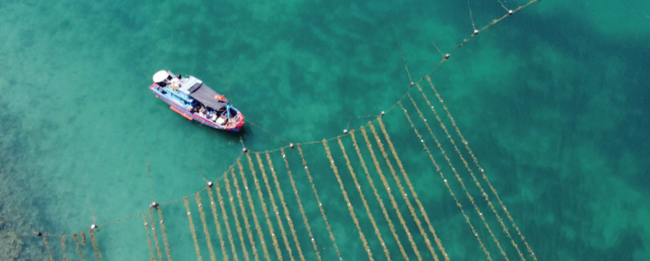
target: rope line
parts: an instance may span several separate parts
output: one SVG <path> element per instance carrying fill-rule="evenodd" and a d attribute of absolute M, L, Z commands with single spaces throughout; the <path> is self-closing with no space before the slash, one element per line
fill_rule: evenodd
<path fill-rule="evenodd" d="M 359 233 L 359 236 L 368 255 L 369 260 L 374 260 L 370 248 L 363 232 L 359 224 L 359 222 L 354 212 L 354 209 L 345 190 L 344 186 L 339 174 L 338 169 L 335 164 L 326 140 L 323 140 L 323 145 L 325 148 L 326 153 L 328 158 L 331 163 L 331 167 L 335 175 L 340 186 L 341 191 L 345 200 L 347 204 L 348 209 L 353 220 Z M 338 141 L 340 142 L 340 138 Z M 349 162 L 348 165 L 349 167 Z M 351 165 L 350 168 L 351 170 Z"/>
<path fill-rule="evenodd" d="M 272 224 L 272 222 L 269 216 L 262 192 L 258 183 L 257 177 L 254 175 L 256 188 L 258 189 L 258 194 L 259 198 L 262 203 L 262 207 L 271 236 L 278 260 L 283 260 L 282 256 Z M 276 214 L 276 218 L 278 222 L 280 227 L 282 226 L 279 219 L 276 205 L 275 205 L 272 192 L 270 188 L 263 163 L 259 153 L 255 153 L 257 162 L 259 165 L 260 171 L 263 177 L 266 186 L 267 192 L 271 200 L 273 209 Z M 252 173 L 255 174 L 255 172 Z"/>
<path fill-rule="evenodd" d="M 84 260 L 83 255 L 82 248 L 81 250 L 79 239 L 77 234 L 75 232 L 73 235 L 73 238 L 76 244 L 77 250 L 77 252 L 79 256 L 81 261 L 83 261 Z"/>
<path fill-rule="evenodd" d="M 347 166 L 359 193 L 360 197 L 362 201 L 367 214 L 374 229 L 375 234 L 376 234 L 378 239 L 382 246 L 385 255 L 388 261 L 391 261 L 390 254 L 387 248 L 376 223 L 365 198 L 360 185 L 358 181 L 350 160 L 345 150 L 345 148 L 340 138 L 337 138 L 338 142 L 343 154 Z M 365 163 L 362 163 L 365 170 Z"/>
<path fill-rule="evenodd" d="M 214 200 L 213 193 L 211 189 L 207 189 L 212 213 L 214 219 L 217 232 L 219 239 L 221 250 L 223 254 L 223 259 L 224 261 L 228 261 L 229 259 L 225 246 L 225 242 L 224 242 L 220 224 L 216 210 L 216 206 Z"/>
<path fill-rule="evenodd" d="M 299 206 L 299 209 L 303 218 L 303 220 L 308 232 L 308 235 L 310 238 L 318 260 L 321 261 L 321 258 L 313 235 L 311 231 L 311 227 L 309 225 L 307 217 L 304 211 L 304 209 L 299 196 L 297 190 L 294 179 L 293 179 L 289 165 L 287 158 L 286 160 L 286 155 L 283 148 L 281 148 L 282 156 L 285 163 L 285 166 L 287 170 L 287 174 L 290 180 L 297 202 Z M 300 252 L 300 248 L 297 241 L 297 237 L 293 236 L 296 238 L 296 244 Z M 276 179 L 276 185 L 278 184 Z"/>
<path fill-rule="evenodd" d="M 266 260 L 270 260 L 269 254 L 265 242 L 263 235 L 262 229 L 258 221 L 257 215 L 256 215 L 252 198 L 250 191 L 247 186 L 247 181 L 244 173 L 242 170 L 241 174 L 244 184 L 246 187 L 246 193 L 255 224 L 257 232 L 261 242 Z M 270 221 L 266 207 L 256 174 L 255 167 L 249 152 L 245 154 L 248 160 L 251 173 L 254 179 L 254 184 L 258 192 L 259 198 L 262 205 L 262 209 L 266 220 L 272 235 L 273 233 L 273 228 L 269 225 Z M 275 241 L 276 250 L 277 248 L 277 241 Z M 275 239 L 275 237 L 272 238 Z"/>
<path fill-rule="evenodd" d="M 43 242 L 45 246 L 49 256 L 50 261 L 54 261 L 54 257 L 52 255 L 47 239 L 47 234 L 46 236 L 45 234 L 41 236 Z"/>
<path fill-rule="evenodd" d="M 383 145 L 379 137 L 373 124 L 369 124 L 373 136 L 377 142 L 379 148 L 381 153 L 385 160 L 391 174 L 402 196 L 406 203 L 410 213 L 416 224 L 421 235 L 425 240 L 428 249 L 433 256 L 434 260 L 438 261 L 439 260 L 437 255 L 431 244 L 427 234 L 423 228 L 421 222 L 416 213 L 401 183 L 399 178 L 396 173 L 391 163 Z M 385 128 L 382 123 L 380 126 L 385 135 L 386 133 Z M 396 158 L 398 166 L 402 168 L 400 160 Z M 378 122 L 381 123 L 381 119 L 378 119 Z M 434 233 L 434 237 L 437 238 L 436 234 Z M 406 175 L 403 171 L 403 175 L 406 176 Z"/>
<path fill-rule="evenodd" d="M 422 142 L 424 148 L 433 164 L 436 168 L 436 170 L 440 175 L 441 178 L 444 182 L 449 192 L 453 198 L 465 219 L 470 228 L 475 236 L 488 260 L 492 260 L 489 252 L 482 241 L 473 225 L 471 223 L 461 204 L 457 198 L 455 194 L 451 188 L 440 167 L 434 159 L 434 158 L 430 151 L 424 142 Z M 411 126 L 420 140 L 423 141 L 421 134 L 420 135 L 409 116 L 407 112 L 402 105 L 400 101 L 399 106 L 403 111 Z M 439 149 L 442 149 L 440 144 L 435 136 L 433 136 Z M 456 176 L 461 183 L 463 181 L 457 176 Z"/>
<path fill-rule="evenodd" d="M 472 13 L 471 6 L 469 0 L 467 0 L 468 10 L 469 8 L 469 14 L 472 25 L 473 30 L 477 30 L 476 29 Z"/>
<path fill-rule="evenodd" d="M 514 221 L 512 217 L 498 195 L 497 191 L 496 191 L 485 173 L 483 168 L 480 166 L 476 157 L 470 148 L 467 141 L 461 133 L 449 111 L 436 89 L 431 81 L 430 77 L 427 77 L 427 81 L 428 81 L 440 103 L 441 103 L 456 132 L 460 138 L 466 149 L 470 155 L 478 169 L 481 171 L 483 179 L 484 179 L 490 189 L 496 197 L 499 204 L 502 208 L 507 217 L 510 221 L 512 226 L 514 227 L 521 239 L 524 243 L 529 253 L 535 261 L 537 260 L 535 255 L 533 251 L 527 242 Z M 512 239 L 506 229 L 502 222 L 499 216 L 499 220 L 507 233 L 508 237 Z M 487 194 L 483 193 L 487 201 L 488 199 Z M 515 247 L 519 253 L 519 251 L 515 243 Z M 538 0 L 528 3 L 530 4 L 536 1 Z M 520 256 L 524 257 L 520 252 Z M 489 205 L 493 208 L 492 204 Z M 492 209 L 494 210 L 496 214 L 496 210 Z M 520 7 L 518 10 L 522 8 Z"/>
<path fill-rule="evenodd" d="M 162 212 L 161 207 L 158 207 L 157 209 L 159 221 L 160 223 L 161 229 L 163 236 L 163 240 L 165 247 L 166 253 L 168 260 L 168 261 L 172 261 L 171 255 L 170 252 L 170 248 L 168 243 L 168 239 L 166 234 L 166 230 L 163 219 L 163 215 Z"/>
<path fill-rule="evenodd" d="M 151 223 L 151 228 L 153 232 L 155 243 L 155 245 L 159 261 L 160 260 L 162 260 L 162 256 L 161 249 L 159 244 L 159 240 L 157 236 L 157 232 L 155 229 L 155 222 L 152 214 L 152 210 L 150 207 L 148 211 Z"/>
<path fill-rule="evenodd" d="M 504 257 L 506 261 L 508 261 L 508 259 L 498 240 L 492 231 L 487 222 L 483 214 L 478 207 L 475 202 L 473 198 L 468 191 L 462 182 L 461 185 L 465 191 L 467 196 L 482 220 L 489 233 L 499 249 L 501 253 Z M 449 140 L 454 147 L 461 160 L 464 162 L 465 166 L 468 166 L 462 155 L 455 144 L 455 143 L 445 126 L 436 112 L 433 106 L 429 103 L 427 98 L 427 103 L 435 115 L 442 129 L 443 129 Z M 424 117 L 422 113 L 413 99 L 409 94 L 409 98 L 426 126 L 430 132 L 432 136 L 434 135 Z M 487 196 L 480 185 L 478 181 L 475 177 L 472 171 L 467 167 L 467 168 L 475 183 L 480 190 L 482 195 Z M 453 172 L 458 175 L 450 160 L 448 158 L 441 146 L 440 149 L 441 150 Z M 501 225 L 505 232 L 507 230 L 501 221 Z M 491 207 L 496 216 L 500 219 L 493 207 Z M 487 203 L 491 206 L 491 203 L 487 197 L 486 198 Z M 461 178 L 458 176 L 459 182 Z"/>
<path fill-rule="evenodd" d="M 185 207 L 187 211 L 187 215 L 192 236 L 193 241 L 194 243 L 195 249 L 197 256 L 197 260 L 201 261 L 202 259 L 195 229 L 192 219 L 188 201 L 187 197 L 183 197 L 184 201 Z"/>
<path fill-rule="evenodd" d="M 501 0 L 497 0 L 502 8 L 507 11 L 509 10 Z"/>
<path fill-rule="evenodd" d="M 142 215 L 143 219 L 144 227 L 147 233 L 148 245 L 150 249 L 151 259 L 151 261 L 153 261 L 155 260 L 155 256 L 152 245 L 152 242 L 148 226 L 148 223 L 146 218 L 146 214 L 143 213 Z"/>
<path fill-rule="evenodd" d="M 153 188 L 151 171 L 150 170 L 150 164 L 148 158 L 148 148 L 146 140 L 146 135 L 143 131 L 143 142 L 145 150 L 145 157 L 147 165 L 148 179 L 149 180 L 151 199 L 153 203 L 154 201 Z"/>
<path fill-rule="evenodd" d="M 201 194 L 197 193 L 195 198 L 199 210 L 201 222 L 202 222 L 204 232 L 206 240 L 206 244 L 207 244 L 210 255 L 211 261 L 216 261 L 216 258 L 212 244 L 211 238 L 208 229 L 203 208 L 201 201 L 200 195 Z"/>
<path fill-rule="evenodd" d="M 62 251 L 63 255 L 63 261 L 66 261 L 67 260 L 66 255 L 66 244 L 65 246 L 66 240 L 65 236 L 64 234 L 61 238 Z"/>
<path fill-rule="evenodd" d="M 194 193 L 178 198 L 167 202 L 161 203 L 159 203 L 159 206 L 162 206 L 172 204 L 177 202 L 183 200 L 184 197 L 190 197 L 195 195 L 195 194 L 203 192 L 203 191 L 207 189 L 205 188 L 202 189 Z"/>
<path fill-rule="evenodd" d="M 449 133 L 447 129 L 435 110 L 434 106 L 432 106 L 429 100 L 426 95 L 418 84 L 418 89 L 441 125 L 451 143 L 468 171 L 472 177 L 477 186 L 480 190 L 486 201 L 497 218 L 503 230 L 503 231 L 510 240 L 522 261 L 525 261 L 525 259 L 519 248 L 517 244 L 511 236 L 509 232 L 502 219 L 494 207 L 492 203 L 472 171 L 467 162 L 462 155 L 455 142 Z M 415 105 L 415 101 L 410 97 L 409 97 L 414 105 Z M 432 84 L 429 77 L 427 80 Z M 449 114 L 447 115 L 453 120 Z"/>
<path fill-rule="evenodd" d="M 351 131 L 350 134 L 356 151 L 365 173 L 368 181 L 372 189 L 378 203 L 380 203 L 380 207 L 389 226 L 389 228 L 393 236 L 404 259 L 408 261 L 409 259 L 407 254 L 401 243 L 397 234 L 394 226 L 391 220 L 383 202 L 373 181 L 368 170 L 354 135 L 355 131 Z M 381 171 L 377 164 L 376 160 L 374 160 L 374 153 L 365 132 L 365 128 L 362 126 L 360 129 L 364 137 L 368 148 L 378 171 Z"/>
<path fill-rule="evenodd" d="M 404 230 L 407 233 L 407 237 L 412 247 L 417 258 L 421 261 L 422 258 L 410 232 L 404 220 L 398 205 L 392 193 L 389 185 L 382 171 L 376 156 L 375 157 L 374 151 L 370 149 L 371 144 L 366 132 L 365 128 L 362 127 L 361 130 L 365 140 L 369 148 L 373 162 L 383 184 L 386 189 L 388 195 L 393 207 Z M 383 147 L 381 147 L 381 142 L 375 132 L 373 125 L 369 124 L 374 135 L 381 150 L 383 150 Z"/>
<path fill-rule="evenodd" d="M 398 156 L 398 155 L 381 119 L 382 118 L 378 118 L 377 122 L 378 122 L 383 133 L 386 141 L 388 144 L 392 154 L 408 187 L 419 209 L 421 214 L 425 220 L 429 230 L 432 234 L 437 245 L 443 255 L 445 260 L 449 261 L 448 257 L 443 246 L 434 229 L 422 204 L 418 198 L 413 186 L 404 169 L 401 161 Z M 430 241 L 425 237 L 427 245 L 430 247 Z M 415 221 L 419 224 L 419 220 Z"/>
<path fill-rule="evenodd" d="M 312 177 L 308 168 L 308 165 L 303 154 L 301 146 L 297 146 L 302 162 L 313 192 L 317 202 L 324 221 L 329 234 L 330 238 L 339 258 L 339 260 L 342 260 L 340 252 L 338 247 L 336 243 L 336 240 L 330 226 L 323 208 L 314 183 Z"/>
<path fill-rule="evenodd" d="M 244 234 L 239 223 L 239 218 L 237 215 L 237 210 L 233 201 L 232 191 L 230 188 L 230 183 L 227 176 L 223 179 L 226 183 L 226 190 L 228 193 L 228 197 L 230 200 L 230 205 L 232 209 L 233 218 L 235 219 L 235 224 L 237 228 L 237 232 L 239 235 L 239 240 L 241 244 L 242 250 L 244 253 L 244 257 L 247 261 L 251 260 L 248 255 L 248 251 L 246 251 L 246 243 L 244 240 Z M 235 169 L 231 167 L 230 169 L 230 173 L 234 179 L 235 177 Z M 242 212 L 245 211 L 243 202 L 239 199 L 239 205 L 242 210 Z M 253 247 L 253 251 L 256 255 L 258 250 L 255 250 L 255 241 L 250 245 Z M 247 229 L 248 233 L 248 237 L 252 240 L 252 236 L 250 234 L 250 229 L 251 228 Z M 241 198 L 238 190 L 236 195 Z M 234 183 L 236 189 L 237 185 L 236 179 Z M 239 163 L 239 160 L 236 161 Z"/>
<path fill-rule="evenodd" d="M 224 221 L 225 226 L 227 231 L 228 238 L 232 251 L 234 260 L 237 261 L 238 259 L 236 249 L 229 224 L 228 219 L 227 213 L 224 204 L 223 197 L 222 197 L 219 184 L 215 181 L 215 188 L 216 192 L 219 202 Z M 241 230 L 236 215 L 234 213 L 236 226 L 238 230 L 239 236 L 243 243 L 243 238 L 241 235 Z M 228 195 L 232 203 L 232 200 L 227 179 L 227 175 L 224 175 L 224 181 L 228 190 Z M 242 243 L 242 250 L 245 256 L 248 261 L 247 252 Z M 231 204 L 232 208 L 235 213 L 234 205 Z M 232 170 L 232 167 L 229 168 Z"/>
<path fill-rule="evenodd" d="M 408 68 L 408 66 L 405 55 L 404 54 L 403 49 L 400 43 L 398 41 L 398 45 L 403 62 L 405 70 L 407 73 L 409 80 L 409 82 L 412 82 L 412 79 L 411 74 Z"/>
<path fill-rule="evenodd" d="M 248 120 L 247 119 L 247 123 L 248 123 L 273 136 L 288 143 L 290 143 L 291 142 L 267 130 L 252 122 Z"/>
<path fill-rule="evenodd" d="M 128 220 L 134 218 L 136 218 L 140 216 L 140 213 L 136 214 L 122 218 L 119 218 L 115 220 L 103 223 L 98 225 L 98 227 L 104 227 L 111 224 L 115 223 L 119 223 L 119 222 Z"/>
<path fill-rule="evenodd" d="M 86 244 L 86 236 L 84 231 L 80 231 L 82 232 L 80 233 L 82 238 L 82 244 L 85 248 Z"/>
<path fill-rule="evenodd" d="M 238 200 L 240 204 L 241 213 L 244 219 L 245 228 L 246 228 L 249 241 L 252 246 L 254 256 L 256 261 L 259 261 L 259 256 L 257 251 L 248 219 L 242 198 L 242 192 L 238 189 L 237 194 Z M 242 176 L 243 180 L 244 187 L 248 197 L 247 197 L 252 214 L 254 218 L 254 222 L 256 223 L 256 228 L 261 241 L 264 249 L 266 249 L 263 238 L 260 231 L 259 226 L 255 212 L 253 203 L 248 188 L 247 183 L 244 177 L 244 172 L 243 167 L 240 161 L 236 161 L 239 168 L 240 174 Z M 237 177 L 236 178 L 235 174 L 233 170 L 233 183 L 235 187 L 239 188 Z"/>
<path fill-rule="evenodd" d="M 279 210 L 275 202 L 275 199 L 273 195 L 271 185 L 270 187 L 269 181 L 267 177 L 263 171 L 263 177 L 266 187 L 267 191 L 272 203 L 273 210 L 276 215 L 276 220 L 281 231 L 281 234 L 287 251 L 291 260 L 291 261 L 295 260 L 292 254 L 292 250 L 289 243 L 288 238 L 285 231 L 284 226 L 280 217 Z M 267 162 L 271 171 L 273 179 L 277 180 L 276 175 L 272 161 L 268 152 L 265 153 Z M 278 192 L 281 196 L 281 192 L 278 186 Z M 287 220 L 289 218 L 287 214 Z M 281 203 L 284 204 L 284 202 Z"/>
<path fill-rule="evenodd" d="M 290 217 L 288 208 L 281 189 L 280 188 L 276 173 L 273 168 L 272 161 L 270 157 L 269 152 L 266 152 L 267 161 L 271 167 L 272 175 L 276 189 L 278 193 L 283 209 L 284 213 L 295 243 L 301 261 L 305 261 L 298 239 L 296 232 L 294 228 L 292 219 Z M 291 253 L 291 249 L 288 242 L 287 243 L 285 237 L 285 243 L 292 259 L 293 260 Z M 284 150 L 282 148 L 281 151 L 284 159 L 285 157 Z M 291 179 L 292 185 L 293 183 L 293 179 Z M 287 169 L 288 171 L 288 164 Z M 295 191 L 295 186 L 294 189 Z"/>
<path fill-rule="evenodd" d="M 90 229 L 89 231 L 92 243 L 93 250 L 96 258 L 96 260 L 100 261 L 102 260 L 100 251 L 98 247 L 97 241 L 95 235 L 95 231 L 94 229 Z"/>
<path fill-rule="evenodd" d="M 494 20 L 490 23 L 483 27 L 480 31 L 484 31 L 490 27 L 496 24 L 506 18 L 518 12 L 532 4 L 541 0 L 532 0 L 524 5 L 519 7 L 511 12 L 508 9 L 508 12 L 499 18 Z M 472 33 L 468 39 L 465 39 L 449 54 L 452 55 L 455 53 L 470 41 L 469 40 L 478 35 L 477 33 Z M 449 59 L 443 58 L 434 68 L 422 77 L 420 79 L 417 83 L 422 82 L 425 78 L 429 76 L 439 67 L 446 61 Z"/>

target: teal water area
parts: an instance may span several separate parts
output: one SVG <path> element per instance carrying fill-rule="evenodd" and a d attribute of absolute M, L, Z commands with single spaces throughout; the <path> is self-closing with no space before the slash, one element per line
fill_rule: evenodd
<path fill-rule="evenodd" d="M 238 158 L 249 175 L 247 185 L 254 188 L 248 158 L 241 154 L 242 143 L 253 152 L 272 150 L 288 144 L 315 141 L 340 135 L 343 129 L 357 129 L 396 103 L 409 88 L 409 82 L 428 74 L 442 58 L 432 43 L 448 54 L 474 30 L 507 13 L 500 3 L 513 10 L 527 1 L 470 1 L 473 22 L 465 1 L 99 1 L 0 1 L 0 260 L 63 260 L 80 260 L 72 234 L 87 231 L 91 224 L 107 224 L 96 232 L 102 260 L 144 260 L 152 257 L 142 216 L 124 219 L 147 210 L 149 203 L 181 200 L 163 208 L 173 260 L 192 260 L 197 257 L 182 198 L 187 194 L 204 261 L 210 258 L 193 194 L 205 187 L 204 179 L 220 181 L 221 195 L 229 201 L 222 176 Z M 650 69 L 650 1 L 540 2 L 481 32 L 430 75 L 444 102 L 538 260 L 646 260 L 650 255 L 650 164 L 649 133 Z M 382 119 L 450 260 L 487 260 L 451 195 L 439 177 L 398 106 Z M 216 131 L 178 116 L 148 90 L 153 72 L 163 69 L 199 78 L 232 101 L 247 117 L 244 130 L 239 134 Z M 368 259 L 321 144 L 302 146 L 337 245 L 344 260 Z M 338 259 L 296 148 L 286 153 L 323 261 Z M 375 260 L 387 260 L 350 177 L 336 139 L 328 142 Z M 348 135 L 342 139 L 393 261 L 403 259 L 367 181 Z M 515 241 L 526 260 L 533 260 L 514 229 L 509 229 L 514 241 L 506 237 L 477 187 L 468 189 L 510 261 L 521 259 L 511 243 Z M 286 173 L 277 172 L 306 260 L 317 260 L 293 196 Z M 450 185 L 494 260 L 505 259 L 459 184 Z M 244 247 L 250 247 L 235 188 L 232 195 L 244 236 L 242 241 L 234 234 L 234 252 L 244 261 Z M 417 258 L 395 213 L 389 214 L 411 261 Z M 397 202 L 412 234 L 420 234 L 402 200 Z M 209 229 L 218 259 L 224 259 L 214 225 Z M 288 249 L 276 254 L 268 234 L 265 241 L 272 259 L 281 254 L 288 261 Z M 464 165 L 448 144 L 444 149 L 458 169 Z M 433 259 L 420 237 L 416 244 L 424 260 Z M 35 229 L 51 235 L 47 248 L 41 238 L 29 236 Z M 86 261 L 95 259 L 89 238 L 82 255 Z M 274 151 L 271 161 L 277 170 L 285 166 L 280 154 Z M 413 120 L 420 120 L 408 98 L 402 102 Z M 426 80 L 419 83 L 431 101 L 437 100 Z M 434 156 L 445 162 L 431 138 L 425 138 Z M 414 87 L 409 91 L 419 105 L 427 104 Z M 201 195 L 208 220 L 212 220 L 205 191 Z M 248 208 L 247 199 L 257 200 L 257 194 L 248 195 L 242 190 L 244 208 Z M 471 176 L 466 171 L 460 175 L 468 186 L 474 186 Z M 262 210 L 256 212 L 261 226 L 267 226 Z M 354 135 L 364 150 L 362 133 L 357 130 Z M 369 168 L 374 166 L 366 150 L 363 155 Z M 383 189 L 379 176 L 372 172 L 377 187 Z M 232 214 L 227 226 L 237 233 Z M 423 123 L 416 124 L 422 134 L 428 133 Z M 425 112 L 428 120 L 435 123 L 432 112 Z M 274 183 L 260 180 L 261 189 Z M 449 169 L 445 169 L 448 180 L 455 179 Z M 251 229 L 256 228 L 252 216 L 248 216 Z M 500 212 L 503 222 L 510 227 L 510 221 Z M 299 261 L 294 243 L 291 254 Z M 252 229 L 259 250 L 261 241 Z M 160 238 L 163 259 L 168 260 Z M 387 204 L 387 192 L 379 193 Z"/>

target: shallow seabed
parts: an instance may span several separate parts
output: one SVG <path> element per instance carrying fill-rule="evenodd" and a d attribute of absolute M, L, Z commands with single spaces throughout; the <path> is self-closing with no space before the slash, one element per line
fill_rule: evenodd
<path fill-rule="evenodd" d="M 251 170 L 260 155 L 270 180 L 272 174 L 264 153 L 241 156 L 242 143 L 254 153 L 332 137 L 353 129 L 369 168 L 374 166 L 359 129 L 361 125 L 372 136 L 367 123 L 382 111 L 389 111 L 382 120 L 450 260 L 488 260 L 476 238 L 481 237 L 493 261 L 504 258 L 534 260 L 503 211 L 499 214 L 513 238 L 506 236 L 477 186 L 465 193 L 459 184 L 450 185 L 463 207 L 459 209 L 399 107 L 393 107 L 408 90 L 421 109 L 429 109 L 417 88 L 421 87 L 431 101 L 438 102 L 427 81 L 417 82 L 438 64 L 444 53 L 451 53 L 471 32 L 508 13 L 501 5 L 514 9 L 527 1 L 470 1 L 471 13 L 464 1 L 91 1 L 63 0 L 59 1 L 5 1 L 0 4 L 0 212 L 0 260 L 62 260 L 95 259 L 88 229 L 91 224 L 106 224 L 95 233 L 102 260 L 167 259 L 162 238 L 155 240 L 150 223 L 159 223 L 157 212 L 147 212 L 149 203 L 181 200 L 163 207 L 172 256 L 176 260 L 194 259 L 196 254 L 182 197 L 187 195 L 203 259 L 210 258 L 194 193 L 205 188 L 205 180 L 219 181 L 220 194 L 237 209 L 239 226 L 226 204 L 230 219 L 220 233 L 231 227 L 236 248 L 221 249 L 205 190 L 201 195 L 216 257 L 253 255 L 244 221 L 248 222 L 258 249 L 262 245 L 255 228 L 276 225 L 266 223 Z M 560 2 L 540 1 L 478 34 L 429 76 L 488 177 L 490 185 L 477 176 L 486 192 L 493 186 L 538 260 L 646 260 L 650 253 L 650 149 L 649 144 L 650 56 L 649 2 Z M 277 170 L 280 184 L 268 194 L 265 186 L 274 182 L 259 180 L 263 198 L 273 195 L 282 214 L 278 191 L 283 190 L 303 253 L 307 260 L 337 260 L 337 245 L 344 260 L 368 259 L 322 143 L 302 146 L 331 230 L 337 241 L 333 243 L 296 148 L 285 150 L 318 247 L 313 249 L 286 172 Z M 178 116 L 148 90 L 152 74 L 161 69 L 196 76 L 230 99 L 248 117 L 244 130 L 237 134 L 216 131 Z M 402 259 L 397 242 L 407 248 L 406 255 L 415 261 L 416 255 L 391 204 L 387 209 L 401 239 L 395 240 L 367 180 L 349 134 L 341 139 L 393 261 Z M 336 139 L 328 144 L 375 260 L 387 259 L 352 179 Z M 223 176 L 239 158 L 253 194 L 241 189 L 243 206 L 238 204 L 236 187 L 228 197 Z M 424 259 L 433 259 L 400 195 L 395 195 L 409 232 L 417 235 L 415 244 Z M 402 102 L 422 135 L 429 133 L 407 96 Z M 272 260 L 291 253 L 283 247 L 277 254 L 271 234 L 263 236 Z M 450 144 L 442 146 L 456 168 L 465 168 Z M 442 165 L 444 156 L 430 137 L 423 139 Z M 385 203 L 389 201 L 380 176 L 370 172 Z M 269 154 L 276 169 L 286 166 L 279 151 Z M 381 166 L 390 187 L 396 188 L 388 166 Z M 300 259 L 285 220 L 293 257 Z M 48 234 L 46 246 L 41 238 L 29 236 L 37 230 Z M 460 175 L 468 187 L 475 183 L 467 171 Z M 432 127 L 439 128 L 431 111 L 424 112 Z M 467 214 L 478 235 L 474 236 L 460 210 Z M 487 227 L 496 234 L 500 246 L 493 242 Z M 449 180 L 456 180 L 450 169 L 444 169 Z M 490 194 L 490 202 L 501 211 L 495 197 Z M 476 209 L 488 214 L 484 224 Z M 240 224 L 244 238 L 235 236 Z M 435 132 L 443 142 L 445 137 L 438 128 Z M 410 78 L 419 84 L 409 90 Z M 270 199 L 265 208 L 273 215 Z M 461 153 L 472 164 L 469 153 Z"/>

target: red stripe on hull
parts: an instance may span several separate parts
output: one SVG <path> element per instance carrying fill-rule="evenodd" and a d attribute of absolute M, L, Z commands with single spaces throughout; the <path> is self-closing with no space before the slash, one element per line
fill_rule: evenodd
<path fill-rule="evenodd" d="M 177 109 L 172 106 L 170 106 L 170 109 L 176 112 L 181 115 L 187 119 L 191 121 L 193 120 L 193 118 L 183 113 Z"/>
<path fill-rule="evenodd" d="M 163 96 L 159 96 L 157 92 L 153 89 L 158 85 L 154 83 L 150 86 L 150 90 L 156 95 L 156 97 L 162 100 L 169 105 L 170 105 L 170 109 L 176 112 L 182 116 L 189 120 L 193 120 L 193 119 L 198 121 L 202 124 L 216 129 L 230 131 L 239 132 L 244 124 L 244 116 L 239 112 L 241 116 L 241 120 L 236 126 L 228 127 L 222 127 L 216 124 L 209 120 L 192 113 L 189 111 L 181 107 L 175 103 Z M 186 114 L 185 112 L 189 113 L 190 115 Z"/>

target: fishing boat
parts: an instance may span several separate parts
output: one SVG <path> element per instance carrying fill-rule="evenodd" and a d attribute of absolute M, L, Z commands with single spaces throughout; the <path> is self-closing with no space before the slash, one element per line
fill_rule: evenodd
<path fill-rule="evenodd" d="M 169 108 L 189 120 L 195 120 L 203 124 L 216 129 L 236 132 L 240 131 L 244 123 L 244 117 L 242 113 L 231 105 L 229 100 L 206 85 L 199 79 L 193 76 L 185 77 L 173 74 L 169 71 L 162 70 L 157 72 L 153 75 L 153 83 L 149 89 L 159 98 L 171 106 Z"/>

